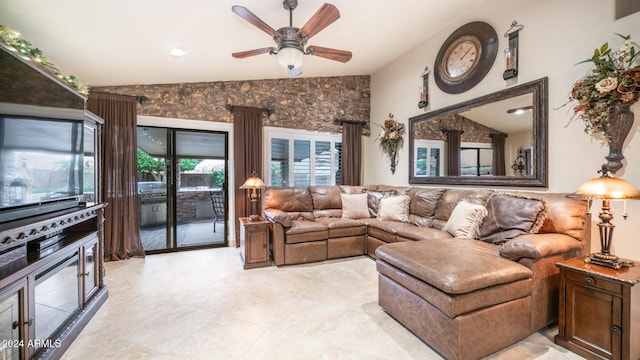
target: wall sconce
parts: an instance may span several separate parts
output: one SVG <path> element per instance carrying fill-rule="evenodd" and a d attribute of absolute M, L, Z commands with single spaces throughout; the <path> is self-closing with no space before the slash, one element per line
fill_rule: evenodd
<path fill-rule="evenodd" d="M 515 20 L 512 23 L 510 28 L 505 32 L 504 36 L 509 38 L 508 44 L 508 48 L 504 50 L 505 58 L 505 62 L 506 68 L 503 74 L 503 79 L 506 80 L 517 77 L 518 73 L 518 56 L 519 58 L 518 49 L 518 45 L 519 31 L 525 27 L 523 25 L 519 25 Z"/>
<path fill-rule="evenodd" d="M 428 106 L 428 83 L 429 75 L 430 71 L 428 67 L 425 67 L 425 69 L 421 75 L 422 79 L 423 79 L 423 83 L 421 87 L 419 87 L 419 101 L 418 106 L 421 110 L 422 109 Z"/>

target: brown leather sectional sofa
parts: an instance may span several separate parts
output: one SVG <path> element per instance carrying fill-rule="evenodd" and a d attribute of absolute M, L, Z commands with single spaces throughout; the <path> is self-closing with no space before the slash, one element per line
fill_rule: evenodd
<path fill-rule="evenodd" d="M 567 198 L 566 194 L 510 192 L 500 193 L 487 189 L 472 190 L 440 188 L 374 186 L 312 186 L 291 188 L 268 188 L 265 193 L 265 214 L 271 223 L 274 261 L 276 265 L 295 264 L 366 254 L 376 259 L 379 276 L 379 303 L 382 308 L 447 359 L 476 359 L 495 352 L 524 338 L 557 320 L 558 294 L 558 270 L 554 263 L 587 253 L 590 248 L 590 223 L 586 202 Z M 370 212 L 375 212 L 375 200 L 390 194 L 408 194 L 410 201 L 408 221 L 385 221 L 371 217 L 356 219 L 342 218 L 341 194 L 358 194 L 368 192 Z M 455 237 L 445 229 L 457 205 L 463 201 L 467 203 L 482 205 L 487 209 L 485 220 L 476 234 L 484 236 L 477 240 L 466 237 Z M 529 229 L 520 225 L 535 220 L 539 224 Z M 532 217 L 533 208 L 540 210 Z"/>

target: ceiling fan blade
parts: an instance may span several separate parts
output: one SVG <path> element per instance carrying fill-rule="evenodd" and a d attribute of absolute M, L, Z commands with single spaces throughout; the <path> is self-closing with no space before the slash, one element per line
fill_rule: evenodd
<path fill-rule="evenodd" d="M 262 54 L 267 53 L 275 52 L 277 49 L 273 47 L 266 47 L 268 48 L 263 48 L 245 51 L 240 52 L 232 53 L 232 57 L 240 59 L 246 58 L 248 57 Z"/>
<path fill-rule="evenodd" d="M 307 22 L 298 32 L 298 35 L 302 33 L 306 35 L 306 39 L 309 39 L 332 23 L 337 20 L 340 16 L 338 9 L 332 4 L 325 3 Z"/>
<path fill-rule="evenodd" d="M 279 33 L 274 29 L 246 8 L 242 6 L 234 5 L 231 10 L 236 14 L 242 18 L 260 29 L 272 37 L 281 37 L 280 33 Z"/>
<path fill-rule="evenodd" d="M 309 46 L 306 51 L 311 55 L 317 56 L 345 63 L 349 61 L 352 57 L 352 53 L 349 51 L 335 49 L 323 47 L 315 46 Z"/>

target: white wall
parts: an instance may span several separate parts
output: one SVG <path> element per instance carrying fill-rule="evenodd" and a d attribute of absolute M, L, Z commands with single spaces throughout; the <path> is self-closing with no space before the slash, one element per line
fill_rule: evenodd
<path fill-rule="evenodd" d="M 549 192 L 572 192 L 588 179 L 599 176 L 595 173 L 605 161 L 604 157 L 608 152 L 608 147 L 583 132 L 584 127 L 579 119 L 570 122 L 571 105 L 555 110 L 566 102 L 573 83 L 592 67 L 588 64 L 574 65 L 580 61 L 591 57 L 595 48 L 608 41 L 616 49 L 621 44 L 615 33 L 628 34 L 640 44 L 640 12 L 618 20 L 614 20 L 614 0 L 489 0 L 450 21 L 450 25 L 378 72 L 371 76 L 371 110 L 372 134 L 378 134 L 382 123 L 390 112 L 395 113 L 395 119 L 408 123 L 408 118 L 424 112 L 417 107 L 418 97 L 417 90 L 421 83 L 421 75 L 426 65 L 432 70 L 438 50 L 447 37 L 457 28 L 471 21 L 481 20 L 491 24 L 498 34 L 500 46 L 496 62 L 485 79 L 473 89 L 462 94 L 452 95 L 444 93 L 434 84 L 432 73 L 430 77 L 430 111 L 507 88 L 502 76 L 504 69 L 502 53 L 508 43 L 504 35 L 514 19 L 525 28 L 520 34 L 519 84 L 545 77 L 549 78 Z M 395 174 L 391 175 L 387 159 L 384 166 L 380 166 L 381 153 L 374 135 L 364 139 L 364 183 L 381 183 L 399 185 L 408 185 L 408 145 L 406 141 L 399 155 L 399 161 Z M 619 256 L 640 260 L 640 201 L 628 201 L 627 206 L 630 217 L 626 221 L 622 219 L 622 202 L 611 203 L 615 216 L 614 252 Z M 631 108 L 636 114 L 636 121 L 624 146 L 625 167 L 616 174 L 640 188 L 640 102 Z M 593 225 L 592 250 L 600 249 L 596 230 Z M 594 220 L 601 202 L 594 202 Z"/>

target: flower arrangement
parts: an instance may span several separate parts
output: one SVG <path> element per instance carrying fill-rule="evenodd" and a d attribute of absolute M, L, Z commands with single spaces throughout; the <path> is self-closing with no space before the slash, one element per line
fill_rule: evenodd
<path fill-rule="evenodd" d="M 609 140 L 610 136 L 608 129 L 610 109 L 619 104 L 632 104 L 640 98 L 640 66 L 634 64 L 640 55 L 630 37 L 618 34 L 623 40 L 623 45 L 616 51 L 612 51 L 607 42 L 596 49 L 592 57 L 579 63 L 591 62 L 596 66 L 573 85 L 570 97 L 570 102 L 575 100 L 579 103 L 573 107 L 574 115 L 582 119 L 585 123 L 585 131 L 589 134 L 600 134 Z"/>
<path fill-rule="evenodd" d="M 405 125 L 392 119 L 394 115 L 390 113 L 388 118 L 382 126 L 382 130 L 378 136 L 377 140 L 380 142 L 380 146 L 383 152 L 388 156 L 391 161 L 391 170 L 394 174 L 397 160 L 397 152 L 403 143 L 403 137 L 405 133 Z"/>

